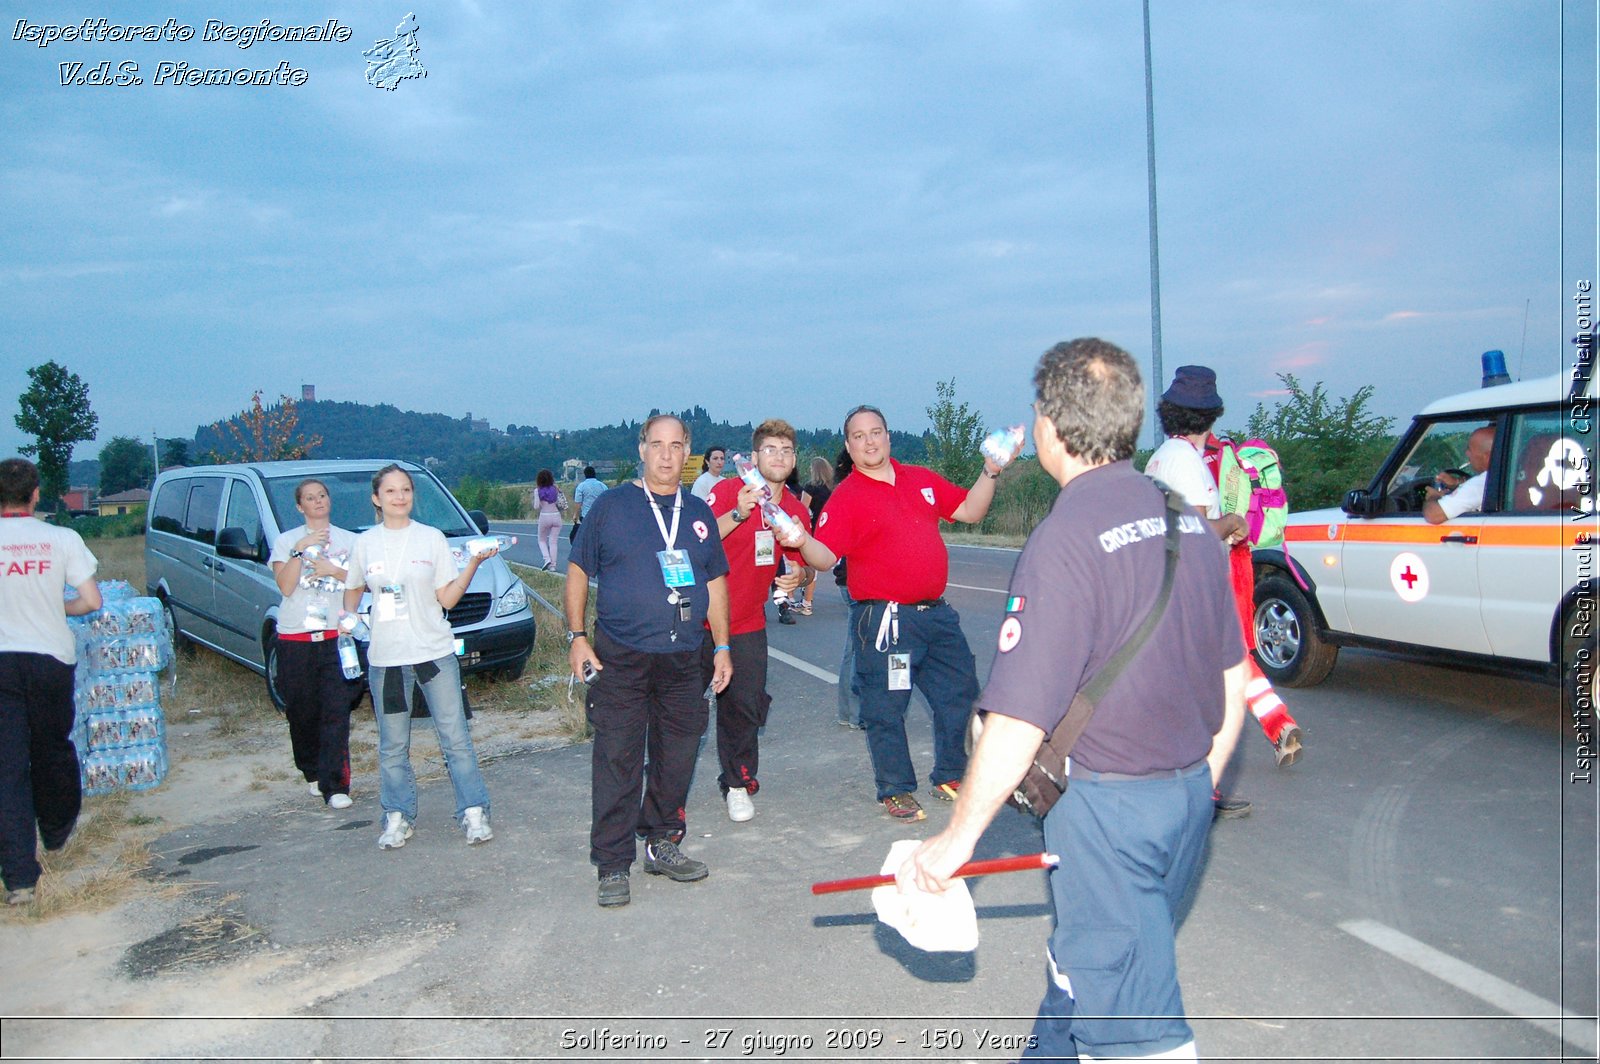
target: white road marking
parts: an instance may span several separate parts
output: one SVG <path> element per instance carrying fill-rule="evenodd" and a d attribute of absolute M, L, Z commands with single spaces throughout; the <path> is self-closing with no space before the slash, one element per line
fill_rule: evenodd
<path fill-rule="evenodd" d="M 778 650 L 769 646 L 768 651 L 769 657 L 780 661 L 828 683 L 838 685 L 837 673 L 828 671 L 801 659 Z"/>
<path fill-rule="evenodd" d="M 1558 1037 L 1585 1053 L 1593 1055 L 1597 1047 L 1597 1031 L 1594 1019 L 1581 1017 L 1553 1003 L 1425 944 L 1377 921 L 1362 919 L 1338 923 L 1341 930 L 1503 1011 Z"/>
<path fill-rule="evenodd" d="M 1007 589 L 949 583 L 948 582 L 947 587 L 1003 594 L 1007 594 Z"/>

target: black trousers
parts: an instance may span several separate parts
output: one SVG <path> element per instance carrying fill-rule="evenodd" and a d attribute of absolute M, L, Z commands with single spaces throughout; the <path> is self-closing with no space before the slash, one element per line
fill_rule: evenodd
<path fill-rule="evenodd" d="M 279 639 L 278 644 L 279 663 L 278 686 L 287 703 L 286 714 L 295 764 L 308 782 L 316 782 L 325 800 L 333 794 L 348 794 L 350 785 L 349 750 L 350 715 L 364 692 L 363 680 L 346 680 L 339 662 L 335 639 L 312 642 Z"/>
<path fill-rule="evenodd" d="M 624 647 L 597 629 L 593 647 L 603 667 L 589 687 L 586 706 L 589 723 L 593 727 L 591 861 L 601 872 L 626 871 L 636 858 L 636 838 L 682 837 L 686 824 L 684 808 L 699 747 L 708 719 L 698 649 L 653 655 Z"/>
<path fill-rule="evenodd" d="M 42 872 L 36 853 L 36 829 L 49 850 L 63 846 L 76 823 L 82 804 L 80 764 L 70 737 L 74 719 L 74 668 L 46 654 L 0 651 L 0 873 L 8 890 L 34 887 Z"/>
<path fill-rule="evenodd" d="M 718 784 L 722 795 L 737 787 L 753 795 L 758 791 L 759 733 L 767 721 L 771 700 L 766 690 L 768 654 L 766 629 L 762 628 L 752 632 L 731 636 L 729 643 L 734 672 L 728 687 L 716 697 L 717 745 L 720 769 Z M 702 644 L 702 689 L 712 681 L 714 657 L 712 641 L 707 635 Z"/>

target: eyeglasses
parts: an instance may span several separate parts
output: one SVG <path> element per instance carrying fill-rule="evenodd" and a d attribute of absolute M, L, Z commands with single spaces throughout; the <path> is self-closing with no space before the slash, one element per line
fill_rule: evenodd
<path fill-rule="evenodd" d="M 767 457 L 793 457 L 796 453 L 796 449 L 791 446 L 779 446 L 770 444 L 760 447 L 758 452 Z"/>

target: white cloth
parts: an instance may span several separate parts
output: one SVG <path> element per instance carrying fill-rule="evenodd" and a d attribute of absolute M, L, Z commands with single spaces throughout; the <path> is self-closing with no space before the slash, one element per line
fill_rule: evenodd
<path fill-rule="evenodd" d="M 1188 503 L 1210 520 L 1221 518 L 1220 498 L 1215 479 L 1207 468 L 1200 452 L 1192 443 L 1182 437 L 1170 437 L 1153 453 L 1144 470 L 1145 475 L 1163 483 L 1183 497 Z"/>
<path fill-rule="evenodd" d="M 92 579 L 99 563 L 76 532 L 30 517 L 0 517 L 0 651 L 47 654 L 68 665 L 76 663 L 75 640 L 66 622 L 63 593 L 65 587 L 79 587 Z"/>
<path fill-rule="evenodd" d="M 324 591 L 297 584 L 293 592 L 284 598 L 279 610 L 277 627 L 280 633 L 295 634 L 315 630 L 325 630 L 334 626 L 342 609 L 342 595 L 336 591 Z M 340 568 L 346 568 L 349 556 L 355 544 L 356 534 L 330 524 L 327 559 Z M 303 524 L 276 537 L 269 558 L 269 566 L 288 563 L 296 543 L 307 535 L 309 529 Z M 320 600 L 325 608 L 326 625 L 309 626 L 306 619 L 308 606 Z M 304 560 L 302 564 L 309 569 L 310 563 Z"/>
<path fill-rule="evenodd" d="M 708 499 L 711 492 L 715 486 L 722 478 L 707 471 L 700 474 L 694 482 L 691 488 L 691 494 L 704 500 Z"/>
<path fill-rule="evenodd" d="M 435 592 L 460 575 L 446 539 L 438 529 L 414 521 L 403 529 L 390 529 L 378 524 L 357 536 L 349 560 L 346 588 L 366 588 L 373 597 L 370 626 L 372 634 L 368 657 L 370 664 L 381 667 L 413 665 L 454 655 L 454 635 Z M 379 617 L 378 601 L 384 587 L 398 582 L 405 596 L 404 615 L 387 621 Z"/>
<path fill-rule="evenodd" d="M 1448 520 L 1454 520 L 1466 513 L 1477 512 L 1482 510 L 1486 479 L 1486 473 L 1479 473 L 1466 481 L 1449 494 L 1441 496 L 1437 501 L 1440 509 L 1444 511 Z"/>
<path fill-rule="evenodd" d="M 912 946 L 925 951 L 971 952 L 976 949 L 979 939 L 975 908 L 965 881 L 957 878 L 943 894 L 931 894 L 915 889 L 902 893 L 897 884 L 875 887 L 871 893 L 874 908 L 882 922 L 898 931 Z M 894 843 L 881 870 L 882 874 L 893 874 L 910 856 L 920 844 L 919 839 L 903 839 Z"/>

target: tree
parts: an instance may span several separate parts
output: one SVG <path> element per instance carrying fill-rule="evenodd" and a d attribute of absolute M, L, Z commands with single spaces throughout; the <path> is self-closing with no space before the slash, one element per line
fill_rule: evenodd
<path fill-rule="evenodd" d="M 210 453 L 213 460 L 243 462 L 305 459 L 323 441 L 320 436 L 305 438 L 297 431 L 299 420 L 295 401 L 286 395 L 281 395 L 279 403 L 271 407 L 263 407 L 261 390 L 252 392 L 249 406 L 234 417 L 213 426 L 217 434 L 232 437 L 233 445 L 226 451 Z"/>
<path fill-rule="evenodd" d="M 31 385 L 19 398 L 20 413 L 13 420 L 23 432 L 34 435 L 36 443 L 20 448 L 23 454 L 36 457 L 40 476 L 41 501 L 47 509 L 54 510 L 68 487 L 68 470 L 74 443 L 95 439 L 99 420 L 90 408 L 87 386 L 78 376 L 53 360 L 27 370 Z"/>
<path fill-rule="evenodd" d="M 154 463 L 149 447 L 139 439 L 123 436 L 115 436 L 99 452 L 100 472 L 99 492 L 103 497 L 134 488 L 150 487 L 155 474 Z"/>
<path fill-rule="evenodd" d="M 175 466 L 188 466 L 192 460 L 189 453 L 190 440 L 181 438 L 161 438 L 157 440 L 160 458 L 163 468 Z"/>
<path fill-rule="evenodd" d="M 970 410 L 968 403 L 955 401 L 955 378 L 936 382 L 936 403 L 926 409 L 932 425 L 926 447 L 928 464 L 952 483 L 965 487 L 974 482 L 983 466 L 983 460 L 979 447 L 986 435 L 981 415 Z"/>
<path fill-rule="evenodd" d="M 1375 388 L 1366 384 L 1344 400 L 1330 400 L 1321 381 L 1308 390 L 1291 374 L 1278 375 L 1289 392 L 1289 399 L 1275 403 L 1270 411 L 1258 403 L 1248 422 L 1243 438 L 1264 438 L 1279 454 L 1290 504 L 1296 511 L 1338 505 L 1347 490 L 1366 485 L 1393 444 L 1392 419 L 1371 414 L 1368 408 Z"/>

